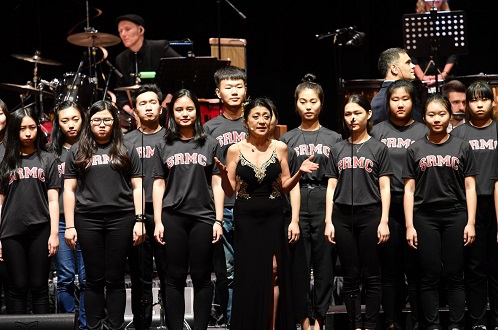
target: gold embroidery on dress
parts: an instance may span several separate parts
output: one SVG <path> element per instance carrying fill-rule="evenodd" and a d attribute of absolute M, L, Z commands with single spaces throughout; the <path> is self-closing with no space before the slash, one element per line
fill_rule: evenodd
<path fill-rule="evenodd" d="M 281 182 L 281 172 L 278 177 L 278 178 L 275 179 L 272 184 L 272 192 L 269 197 L 270 199 L 274 199 L 281 196 L 281 190 L 280 192 Z"/>
<path fill-rule="evenodd" d="M 239 188 L 238 192 L 237 193 L 237 198 L 250 199 L 251 197 L 247 192 L 247 188 L 248 184 L 240 178 L 241 177 L 237 175 L 236 178 L 237 184 Z"/>
<path fill-rule="evenodd" d="M 240 154 L 241 158 L 240 159 L 241 165 L 245 166 L 247 165 L 254 169 L 256 179 L 257 179 L 259 184 L 261 184 L 266 174 L 266 168 L 271 164 L 276 162 L 276 153 L 275 148 L 272 153 L 270 158 L 259 168 L 250 162 L 246 159 L 245 158 L 242 153 Z"/>

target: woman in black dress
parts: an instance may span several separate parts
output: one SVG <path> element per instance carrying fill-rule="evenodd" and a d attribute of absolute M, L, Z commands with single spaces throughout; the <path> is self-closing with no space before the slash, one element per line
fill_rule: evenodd
<path fill-rule="evenodd" d="M 289 291 L 289 267 L 287 238 L 284 234 L 284 206 L 283 195 L 289 192 L 298 181 L 303 173 L 318 169 L 318 164 L 311 162 L 313 155 L 303 162 L 298 172 L 291 178 L 288 166 L 288 151 L 285 143 L 272 139 L 269 135 L 269 128 L 272 117 L 271 104 L 265 98 L 258 98 L 251 101 L 245 106 L 244 121 L 248 129 L 248 135 L 246 139 L 230 147 L 227 154 L 227 165 L 222 172 L 224 192 L 230 196 L 236 191 L 236 200 L 234 208 L 235 229 L 235 263 L 234 290 L 231 329 L 237 330 L 244 329 L 296 329 Z"/>

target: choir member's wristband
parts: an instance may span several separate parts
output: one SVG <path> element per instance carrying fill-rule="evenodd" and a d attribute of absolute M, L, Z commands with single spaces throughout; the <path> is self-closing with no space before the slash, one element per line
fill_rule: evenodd
<path fill-rule="evenodd" d="M 223 221 L 219 220 L 215 220 L 215 223 L 221 225 L 219 226 L 223 227 Z"/>
<path fill-rule="evenodd" d="M 65 228 L 65 230 L 72 229 L 76 228 L 73 226 L 74 227 L 69 227 Z"/>
<path fill-rule="evenodd" d="M 145 215 L 143 214 L 136 214 L 135 217 L 135 221 L 138 222 L 144 222 L 145 218 Z"/>

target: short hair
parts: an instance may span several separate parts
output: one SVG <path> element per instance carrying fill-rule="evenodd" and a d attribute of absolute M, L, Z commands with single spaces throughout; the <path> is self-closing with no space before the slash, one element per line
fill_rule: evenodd
<path fill-rule="evenodd" d="M 485 98 L 489 99 L 494 100 L 494 95 L 493 90 L 489 83 L 483 80 L 476 80 L 478 81 L 474 81 L 471 85 L 470 84 L 466 91 L 466 99 L 469 100 L 476 98 Z"/>
<path fill-rule="evenodd" d="M 407 54 L 406 50 L 402 48 L 394 47 L 396 48 L 391 48 L 387 49 L 380 54 L 378 61 L 378 68 L 379 72 L 383 77 L 387 76 L 387 75 L 392 64 L 396 63 L 399 59 L 400 58 L 400 54 Z"/>
<path fill-rule="evenodd" d="M 132 99 L 133 108 L 136 108 L 136 100 L 138 96 L 144 93 L 148 92 L 152 92 L 156 94 L 159 102 L 162 102 L 163 95 L 161 89 L 155 84 L 144 84 L 137 89 Z"/>
<path fill-rule="evenodd" d="M 405 79 L 401 79 L 395 81 L 388 86 L 386 93 L 386 101 L 388 105 L 391 96 L 396 89 L 403 88 L 409 94 L 412 101 L 413 107 L 419 102 L 418 96 L 418 92 L 417 88 L 413 83 L 412 81 Z"/>
<path fill-rule="evenodd" d="M 457 80 L 451 80 L 447 82 L 442 86 L 442 95 L 447 98 L 449 97 L 449 93 L 453 92 L 466 93 L 466 87 L 461 81 Z"/>
<path fill-rule="evenodd" d="M 427 112 L 428 106 L 428 105 L 432 103 L 438 103 L 444 107 L 447 112 L 451 115 L 452 113 L 450 100 L 442 95 L 438 93 L 436 93 L 429 95 L 428 98 L 427 97 L 424 108 L 424 119 Z"/>
<path fill-rule="evenodd" d="M 221 87 L 220 86 L 220 82 L 223 80 L 243 80 L 245 86 L 247 83 L 247 76 L 246 71 L 238 67 L 230 65 L 226 66 L 224 66 L 217 70 L 214 74 L 214 79 L 216 87 L 217 88 Z"/>

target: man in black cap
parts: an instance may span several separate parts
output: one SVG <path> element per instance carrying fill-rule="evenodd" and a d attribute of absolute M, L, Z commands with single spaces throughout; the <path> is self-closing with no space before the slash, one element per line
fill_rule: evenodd
<path fill-rule="evenodd" d="M 120 38 L 127 49 L 116 56 L 115 63 L 118 70 L 124 76 L 116 79 L 116 87 L 126 87 L 141 84 L 141 78 L 136 76 L 141 72 L 150 71 L 156 71 L 161 58 L 168 57 L 178 57 L 182 56 L 172 48 L 167 40 L 147 40 L 144 35 L 145 31 L 145 21 L 141 16 L 133 14 L 128 14 L 117 17 L 116 21 Z M 117 106 L 133 116 L 135 115 L 131 106 L 131 101 L 126 92 L 116 92 Z"/>

